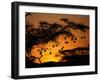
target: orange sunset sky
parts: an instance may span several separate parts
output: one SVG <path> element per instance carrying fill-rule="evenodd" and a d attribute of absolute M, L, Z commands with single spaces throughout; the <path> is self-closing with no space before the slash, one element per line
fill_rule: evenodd
<path fill-rule="evenodd" d="M 60 57 L 55 57 L 53 56 L 57 54 L 59 49 L 60 49 L 63 45 L 65 49 L 71 49 L 79 47 L 88 47 L 89 43 L 89 30 L 88 30 L 85 32 L 83 32 L 79 30 L 75 30 L 71 29 L 71 31 L 75 36 L 77 39 L 78 40 L 74 43 L 75 42 L 71 41 L 71 38 L 67 38 L 67 39 L 66 41 L 70 43 L 66 44 L 64 42 L 64 38 L 65 36 L 64 35 L 60 35 L 56 40 L 59 42 L 58 47 L 54 48 L 52 48 L 52 45 L 55 44 L 57 44 L 51 41 L 46 44 L 47 45 L 42 45 L 40 44 L 36 46 L 33 46 L 33 50 L 31 52 L 32 55 L 38 57 L 39 57 L 39 55 L 37 51 L 38 49 L 42 47 L 44 48 L 48 48 L 51 49 L 46 52 L 48 53 L 44 53 L 43 51 L 44 57 L 45 58 L 41 58 L 42 63 L 43 62 L 47 61 L 46 59 L 50 59 L 50 60 L 47 60 L 50 61 L 52 59 L 50 58 L 54 58 L 52 60 L 53 60 L 57 61 L 57 59 L 61 59 L 61 55 Z M 76 22 L 74 23 L 79 23 L 83 24 L 87 26 L 89 26 L 89 16 L 87 15 L 79 15 L 63 14 L 58 14 L 42 13 L 32 13 L 32 15 L 27 16 L 26 19 L 28 22 L 34 25 L 34 28 L 37 28 L 35 29 L 39 28 L 39 22 L 42 21 L 47 21 L 49 23 L 58 23 L 64 25 L 65 23 L 59 19 L 63 18 L 67 18 L 71 21 Z M 51 50 L 53 54 L 51 55 L 48 54 Z M 81 39 L 81 37 L 84 37 L 85 35 L 85 39 Z M 38 63 L 39 63 L 37 59 L 35 62 Z M 33 52 L 34 50 L 34 54 Z M 49 55 L 49 58 L 48 57 Z"/>
<path fill-rule="evenodd" d="M 71 21 L 73 21 L 77 23 L 81 23 L 87 26 L 89 26 L 89 16 L 87 15 L 76 15 L 62 14 L 55 14 L 41 13 L 32 13 L 32 15 L 27 17 L 27 20 L 34 25 L 34 28 L 38 28 L 39 26 L 39 21 L 46 21 L 50 23 L 55 23 L 53 22 L 59 23 L 63 25 L 65 23 L 59 19 L 62 18 L 67 18 Z M 76 43 L 73 43 L 70 39 L 70 38 L 66 40 L 69 41 L 70 41 L 67 48 L 70 49 L 70 48 L 74 48 L 80 46 L 81 47 L 82 46 L 83 47 L 89 45 L 89 30 L 86 31 L 88 32 L 82 32 L 79 30 L 72 30 L 72 31 L 75 35 L 77 38 L 77 39 Z M 86 39 L 83 40 L 79 39 L 83 36 L 86 36 Z M 63 37 L 62 36 L 61 43 L 63 41 Z"/>

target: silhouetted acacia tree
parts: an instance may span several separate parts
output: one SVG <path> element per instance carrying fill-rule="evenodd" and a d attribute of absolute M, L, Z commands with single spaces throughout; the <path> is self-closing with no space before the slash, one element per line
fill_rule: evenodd
<path fill-rule="evenodd" d="M 61 18 L 60 20 L 64 22 L 65 24 L 64 25 L 56 23 L 57 22 L 51 23 L 46 22 L 48 21 L 41 21 L 40 20 L 38 29 L 35 29 L 33 25 L 27 21 L 26 22 L 26 50 L 29 50 L 26 52 L 30 52 L 31 48 L 33 45 L 38 45 L 36 44 L 43 43 L 41 44 L 46 43 L 52 40 L 52 41 L 56 41 L 55 40 L 58 36 L 62 34 L 66 35 L 66 37 L 72 37 L 72 42 L 73 40 L 74 44 L 77 39 L 73 33 L 72 34 L 71 29 L 83 31 L 81 32 L 85 32 L 88 28 L 89 30 L 89 27 L 84 25 L 85 24 L 76 23 L 72 21 L 71 21 L 67 18 Z M 28 14 L 25 16 L 32 15 L 28 13 Z"/>

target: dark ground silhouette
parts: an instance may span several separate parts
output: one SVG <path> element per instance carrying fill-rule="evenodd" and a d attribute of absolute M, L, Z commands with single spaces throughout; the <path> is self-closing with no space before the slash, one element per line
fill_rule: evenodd
<path fill-rule="evenodd" d="M 63 53 L 60 53 L 65 55 L 63 59 L 62 57 L 62 60 L 66 60 L 66 59 L 69 61 L 65 62 L 50 62 L 38 64 L 36 64 L 26 58 L 26 67 L 28 68 L 41 67 L 51 67 L 56 66 L 54 67 L 58 66 L 56 67 L 61 66 L 75 66 L 79 65 L 77 66 L 82 65 L 89 65 L 89 49 L 87 48 L 76 48 L 72 50 L 66 50 L 61 52 Z M 80 52 L 80 50 L 81 50 L 81 51 Z M 78 52 L 80 53 L 77 53 Z M 68 55 L 67 56 L 67 54 L 68 54 Z M 70 55 L 69 56 L 69 54 L 70 54 Z"/>

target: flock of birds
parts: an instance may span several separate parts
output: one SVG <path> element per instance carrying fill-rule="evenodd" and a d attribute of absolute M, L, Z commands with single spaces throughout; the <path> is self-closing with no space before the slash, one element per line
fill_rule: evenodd
<path fill-rule="evenodd" d="M 51 49 L 47 48 L 46 49 L 42 48 L 40 50 L 40 48 L 37 50 L 40 55 L 41 56 L 37 58 L 40 60 L 43 56 L 43 53 L 47 52 L 49 49 L 49 54 L 52 55 L 53 54 Z M 63 45 L 58 51 L 59 53 L 63 51 L 63 50 L 67 50 Z M 71 41 L 73 41 L 73 43 L 76 43 L 77 38 L 75 37 L 71 38 Z M 54 48 L 58 46 L 60 45 L 58 44 L 54 44 L 53 43 L 52 48 Z M 65 44 L 69 44 L 70 43 L 65 40 L 68 38 L 65 37 L 64 36 Z M 84 36 L 82 36 L 81 39 L 86 39 L 86 37 Z M 41 60 L 40 62 L 42 63 Z M 51 50 L 51 51 L 50 52 L 50 50 Z"/>

